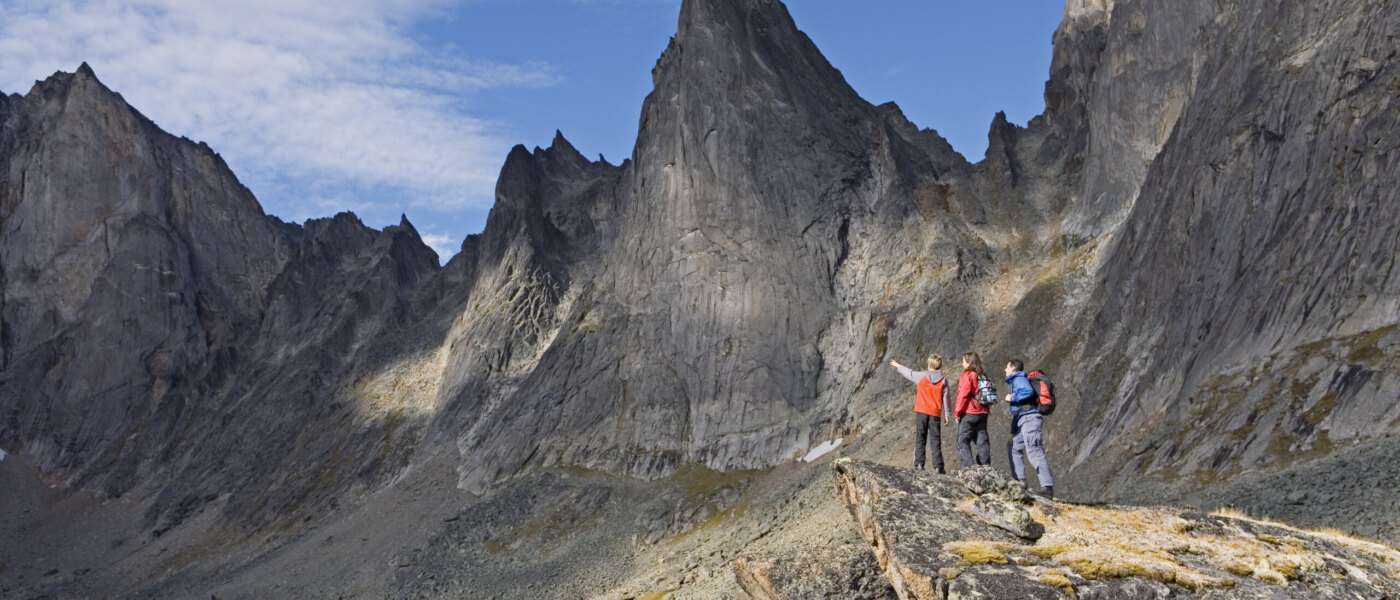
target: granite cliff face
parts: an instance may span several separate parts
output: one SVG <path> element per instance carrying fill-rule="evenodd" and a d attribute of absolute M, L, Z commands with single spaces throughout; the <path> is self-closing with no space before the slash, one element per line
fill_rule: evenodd
<path fill-rule="evenodd" d="M 1071 462 L 1089 478 L 1101 478 L 1096 494 L 1112 494 L 1144 473 L 1201 487 L 1251 470 L 1275 470 L 1352 447 L 1384 442 L 1400 418 L 1393 400 L 1400 287 L 1391 268 L 1397 253 L 1393 214 L 1399 173 L 1394 143 L 1386 142 L 1397 122 L 1394 32 L 1400 15 L 1375 3 L 1338 2 L 1302 8 L 1252 3 L 1188 10 L 1200 24 L 1191 51 L 1177 59 L 1178 105 L 1162 112 L 1174 121 L 1153 159 L 1145 167 L 1137 195 L 1107 250 L 1092 313 L 1084 312 L 1083 381 L 1099 381 L 1098 399 L 1087 398 L 1073 428 L 1083 440 Z M 1154 15 L 1152 7 L 1119 3 L 1109 32 L 1128 20 L 1146 36 L 1177 26 L 1181 13 Z M 1098 460 L 1106 447 L 1132 445 L 1131 456 L 1111 461 Z"/>
<path fill-rule="evenodd" d="M 560 135 L 548 149 L 515 148 L 505 160 L 488 226 L 443 267 L 408 222 L 376 232 L 348 213 L 295 226 L 267 216 L 211 149 L 161 132 L 82 67 L 0 101 L 0 444 L 52 482 L 140 504 L 144 530 L 160 536 L 203 514 L 221 515 L 216 535 L 267 548 L 266 531 L 301 532 L 323 514 L 369 515 L 416 477 L 444 468 L 480 508 L 494 506 L 552 473 L 584 471 L 675 483 L 700 470 L 733 471 L 777 466 L 830 438 L 889 440 L 903 430 L 908 390 L 883 364 L 979 349 L 990 367 L 1016 355 L 1055 374 L 1065 406 L 1047 425 L 1061 492 L 1079 499 L 1230 502 L 1395 540 L 1394 477 L 1367 477 L 1351 501 L 1320 493 L 1278 500 L 1257 478 L 1282 477 L 1301 489 L 1327 481 L 1323 462 L 1379 453 L 1397 426 L 1395 222 L 1397 92 L 1393 37 L 1400 11 L 1360 0 L 1288 8 L 1254 0 L 1166 4 L 1137 1 L 1071 0 L 1056 36 L 1044 114 L 1022 128 L 997 115 L 984 159 L 970 164 L 932 130 L 920 130 L 892 106 L 864 102 L 774 0 L 685 0 L 676 35 L 655 66 L 633 156 L 619 165 L 588 161 Z M 702 508 L 734 516 L 735 500 L 695 502 L 581 492 L 552 481 L 575 517 L 603 519 L 609 497 L 629 497 L 656 517 L 614 536 L 657 543 Z M 1321 507 L 1354 502 L 1356 522 L 1330 522 Z M 454 549 L 467 547 L 447 526 L 422 535 Z M 993 415 L 994 448 L 1004 439 L 1005 415 Z M 873 440 L 851 452 L 885 453 Z"/>
<path fill-rule="evenodd" d="M 512 153 L 500 182 L 502 203 L 538 204 L 555 241 L 526 245 L 531 253 L 556 242 L 569 245 L 558 259 L 533 265 L 551 288 L 544 301 L 555 306 L 554 331 L 533 367 L 499 404 L 476 396 L 462 401 L 486 404 L 472 411 L 493 425 L 463 435 L 464 485 L 478 490 L 526 467 L 575 464 L 655 478 L 689 462 L 726 470 L 769 466 L 847 429 L 851 421 L 844 399 L 828 391 L 844 382 L 824 374 L 848 361 L 873 362 L 876 351 L 859 358 L 844 355 L 851 336 L 844 329 L 848 307 L 866 304 L 866 285 L 906 260 L 885 238 L 910 239 L 901 226 L 917 215 L 916 192 L 947 195 L 941 165 L 966 166 L 935 134 L 914 130 L 892 107 L 874 108 L 856 95 L 776 3 L 686 2 L 679 30 L 654 70 L 656 88 L 644 105 L 635 157 L 615 170 L 585 163 L 561 141 L 543 154 Z M 559 173 L 561 160 L 601 173 L 609 179 L 568 188 L 535 173 Z M 849 260 L 861 261 L 861 272 L 850 272 Z"/>
<path fill-rule="evenodd" d="M 335 468 L 335 487 L 350 485 L 359 476 L 373 476 L 384 456 L 338 447 L 383 428 L 366 421 L 313 437 L 304 434 L 344 421 L 351 410 L 336 384 L 384 359 L 359 347 L 397 350 L 383 332 L 404 329 L 410 316 L 433 306 L 438 262 L 407 223 L 378 233 L 363 226 L 352 214 L 291 226 L 268 216 L 210 148 L 167 135 L 99 83 L 86 64 L 74 74 L 58 74 L 0 106 L 0 150 L 5 170 L 0 183 L 0 261 L 4 293 L 0 311 L 0 414 L 4 418 L 3 443 L 52 478 L 118 496 L 145 482 L 158 482 L 161 498 L 152 506 L 151 521 L 174 520 L 223 494 L 239 511 L 264 513 L 255 519 L 264 523 L 301 501 L 307 486 L 280 482 Z M 269 482 L 267 496 L 240 483 L 247 481 Z"/>
<path fill-rule="evenodd" d="M 210 148 L 167 136 L 100 84 L 85 65 L 72 75 L 58 75 L 37 85 L 26 97 L 11 96 L 3 107 L 3 182 L 0 186 L 0 262 L 3 266 L 3 352 L 1 360 L 6 443 L 30 456 L 46 471 L 64 470 L 109 482 L 103 487 L 116 494 L 125 488 L 114 476 L 125 467 L 162 451 L 147 435 L 132 436 L 137 422 L 168 439 L 179 427 L 189 408 L 221 384 L 233 356 L 253 344 L 269 287 L 294 250 L 283 225 L 268 217 Z"/>

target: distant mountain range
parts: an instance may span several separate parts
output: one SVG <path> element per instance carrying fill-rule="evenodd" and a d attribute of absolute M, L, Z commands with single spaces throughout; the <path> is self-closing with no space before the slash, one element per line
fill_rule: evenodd
<path fill-rule="evenodd" d="M 523 475 L 574 468 L 652 480 L 700 467 L 726 472 L 778 466 L 829 440 L 877 435 L 909 392 L 883 365 L 978 350 L 993 373 L 1014 356 L 1052 373 L 1064 404 L 1046 427 L 1059 485 L 1077 499 L 1164 502 L 1226 500 L 1302 521 L 1400 540 L 1400 468 L 1369 476 L 1355 465 L 1395 454 L 1388 439 L 1400 429 L 1400 197 L 1400 75 L 1394 62 L 1400 9 L 1362 0 L 1297 5 L 1250 0 L 1174 3 L 1070 0 L 1056 35 L 1044 113 L 1022 128 L 997 115 L 984 159 L 970 163 L 933 130 L 916 128 L 894 105 L 863 101 L 774 0 L 684 0 L 677 33 L 656 64 L 633 155 L 619 166 L 587 160 L 560 135 L 548 149 L 516 147 L 505 160 L 487 227 L 442 267 L 409 221 L 376 232 L 348 213 L 295 226 L 268 216 L 211 147 L 165 134 L 82 66 L 0 100 L 0 447 L 58 486 L 109 499 L 138 498 L 143 530 L 158 537 L 206 514 L 254 541 L 265 531 L 299 531 L 331 511 L 347 511 L 437 460 L 455 470 L 455 487 L 490 499 Z M 1324 494 L 1330 472 L 1357 471 L 1346 497 Z M 994 449 L 1005 439 L 1005 415 L 994 417 Z"/>

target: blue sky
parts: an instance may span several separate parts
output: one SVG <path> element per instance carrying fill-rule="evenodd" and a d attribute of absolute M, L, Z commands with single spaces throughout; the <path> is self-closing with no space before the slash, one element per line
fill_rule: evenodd
<path fill-rule="evenodd" d="M 34 81 L 87 60 L 105 83 L 169 132 L 209 142 L 272 214 L 294 222 L 352 209 L 370 226 L 383 227 L 406 215 L 446 261 L 466 235 L 482 229 L 500 165 L 512 145 L 546 146 L 558 129 L 585 155 L 616 163 L 630 155 L 643 99 L 651 87 L 651 69 L 675 29 L 680 0 L 402 0 L 387 3 L 374 0 L 246 0 L 237 4 L 185 0 L 0 0 L 0 91 L 25 93 Z M 793 0 L 787 3 L 795 20 L 862 96 L 875 103 L 895 101 L 919 127 L 936 129 L 974 163 L 985 153 L 987 128 L 998 109 L 1020 125 L 1041 112 L 1053 34 L 1064 4 L 1043 0 L 887 0 L 862 4 L 833 0 Z"/>

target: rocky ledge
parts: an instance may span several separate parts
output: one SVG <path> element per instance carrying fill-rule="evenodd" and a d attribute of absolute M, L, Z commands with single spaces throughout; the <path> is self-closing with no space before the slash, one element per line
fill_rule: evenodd
<path fill-rule="evenodd" d="M 1400 598 L 1400 553 L 1390 547 L 1330 531 L 1308 531 L 1226 512 L 1206 513 L 1184 509 L 1079 505 L 1030 496 L 1021 485 L 984 466 L 943 476 L 851 459 L 834 462 L 837 493 L 873 549 L 873 557 L 899 599 L 1010 598 L 1115 598 L 1156 599 L 1179 598 Z M 812 564 L 814 554 L 808 551 L 783 559 L 740 559 L 735 562 L 736 575 L 754 598 L 838 597 L 843 598 L 885 598 L 890 590 L 863 582 L 869 559 L 836 554 L 825 572 Z M 804 571 L 825 573 L 801 586 L 792 583 L 793 575 Z M 834 589 L 814 594 L 808 587 L 817 580 L 831 582 Z"/>

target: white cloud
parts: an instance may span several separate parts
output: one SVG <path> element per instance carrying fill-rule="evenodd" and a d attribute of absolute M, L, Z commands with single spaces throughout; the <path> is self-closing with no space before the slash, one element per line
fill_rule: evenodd
<path fill-rule="evenodd" d="M 420 236 L 424 243 L 434 250 L 438 254 L 440 262 L 444 263 L 458 252 L 462 240 L 448 234 L 434 234 L 420 233 Z"/>
<path fill-rule="evenodd" d="M 101 80 L 167 131 L 205 141 L 219 151 L 271 212 L 294 219 L 326 215 L 327 199 L 343 199 L 342 208 L 366 208 L 387 195 L 430 209 L 489 206 L 498 170 L 511 144 L 503 125 L 470 116 L 468 102 L 474 92 L 491 88 L 553 85 L 560 77 L 547 65 L 474 62 L 413 40 L 411 26 L 446 10 L 440 0 L 377 2 L 366 0 L 248 0 L 236 2 L 177 0 L 7 0 L 0 4 L 0 91 L 25 93 L 33 81 L 88 61 Z"/>

